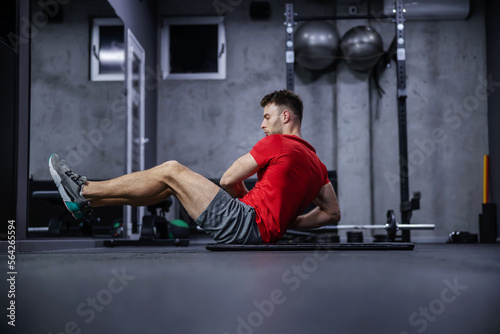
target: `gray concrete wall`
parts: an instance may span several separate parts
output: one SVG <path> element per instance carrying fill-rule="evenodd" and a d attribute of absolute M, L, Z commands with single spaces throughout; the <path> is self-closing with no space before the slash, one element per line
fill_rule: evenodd
<path fill-rule="evenodd" d="M 68 161 L 75 170 L 94 179 L 104 179 L 121 175 L 124 170 L 124 120 L 126 116 L 126 107 L 123 103 L 123 82 L 90 82 L 89 69 L 90 63 L 89 54 L 91 17 L 112 17 L 117 16 L 106 0 L 72 0 L 61 6 L 64 20 L 60 23 L 49 22 L 43 25 L 43 20 L 35 21 L 36 29 L 31 41 L 31 133 L 30 162 L 31 176 L 37 180 L 49 180 L 48 161 L 50 154 L 57 153 Z M 39 2 L 33 0 L 33 18 L 40 17 L 34 15 L 39 9 L 34 5 Z"/>

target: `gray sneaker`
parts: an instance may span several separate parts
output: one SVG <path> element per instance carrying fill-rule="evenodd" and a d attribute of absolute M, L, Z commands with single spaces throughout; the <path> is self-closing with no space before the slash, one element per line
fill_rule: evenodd
<path fill-rule="evenodd" d="M 80 192 L 83 185 L 87 180 L 86 176 L 81 176 L 71 170 L 64 160 L 61 160 L 57 154 L 52 154 L 49 159 L 49 170 L 66 207 L 77 220 L 92 213 L 92 210 L 90 206 L 90 202 L 83 197 Z"/>

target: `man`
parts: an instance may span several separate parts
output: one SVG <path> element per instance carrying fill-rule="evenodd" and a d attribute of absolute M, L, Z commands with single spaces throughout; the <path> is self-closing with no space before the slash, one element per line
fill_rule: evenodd
<path fill-rule="evenodd" d="M 261 127 L 266 135 L 246 154 L 241 157 L 225 172 L 220 181 L 222 189 L 207 179 L 175 161 L 169 161 L 148 170 L 137 172 L 106 181 L 92 182 L 70 170 L 66 163 L 53 153 L 49 160 L 49 169 L 67 208 L 77 219 L 91 213 L 91 207 L 118 205 L 147 206 L 173 196 L 178 199 L 195 222 L 218 242 L 248 244 L 278 241 L 288 228 L 305 229 L 336 223 L 340 220 L 340 212 L 335 192 L 327 176 L 327 169 L 317 156 L 314 148 L 301 138 L 301 126 L 303 106 L 301 98 L 289 90 L 280 90 L 264 96 L 260 104 L 264 109 Z M 257 172 L 258 181 L 251 191 L 246 188 L 243 181 Z M 300 215 L 312 200 L 318 206 L 305 215 Z"/>

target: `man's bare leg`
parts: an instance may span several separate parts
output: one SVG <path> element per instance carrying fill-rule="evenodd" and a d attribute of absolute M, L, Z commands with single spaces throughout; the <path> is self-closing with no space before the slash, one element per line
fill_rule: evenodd
<path fill-rule="evenodd" d="M 82 194 L 93 206 L 116 205 L 148 205 L 156 203 L 172 195 L 178 198 L 190 216 L 195 220 L 206 209 L 220 189 L 219 187 L 207 179 L 175 161 L 170 161 L 145 171 L 136 172 L 113 179 L 108 181 L 96 182 L 87 181 L 83 187 Z"/>
<path fill-rule="evenodd" d="M 138 199 L 118 198 L 107 198 L 92 200 L 91 205 L 93 207 L 101 207 L 122 205 L 141 206 L 147 206 L 155 204 L 160 202 L 164 200 L 173 195 L 173 193 L 169 188 L 167 190 L 157 195 L 151 197 L 147 197 Z"/>

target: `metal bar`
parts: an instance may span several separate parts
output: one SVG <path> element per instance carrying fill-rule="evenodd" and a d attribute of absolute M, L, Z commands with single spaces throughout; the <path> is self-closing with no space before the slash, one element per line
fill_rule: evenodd
<path fill-rule="evenodd" d="M 48 232 L 49 230 L 49 228 L 47 227 L 28 227 L 28 232 Z"/>
<path fill-rule="evenodd" d="M 285 16 L 286 38 L 286 86 L 288 90 L 294 90 L 294 44 L 294 31 L 295 27 L 294 16 L 295 18 L 293 3 L 287 3 L 286 5 Z"/>
<path fill-rule="evenodd" d="M 385 230 L 390 228 L 389 223 L 384 225 L 345 225 L 329 226 L 325 226 L 315 229 L 310 231 L 325 230 L 366 230 L 385 229 Z M 430 230 L 435 229 L 435 224 L 396 224 L 397 230 L 413 230 L 411 229 L 420 230 Z"/>
<path fill-rule="evenodd" d="M 397 224 L 397 229 L 402 230 L 431 230 L 435 229 L 435 224 Z"/>
<path fill-rule="evenodd" d="M 395 9 L 396 13 L 396 31 L 397 53 L 397 84 L 398 92 L 397 96 L 398 100 L 399 152 L 400 182 L 400 197 L 401 203 L 405 203 L 409 201 L 408 154 L 407 129 L 407 107 L 406 100 L 407 96 L 406 87 L 406 60 L 405 37 L 405 28 L 404 7 L 403 0 L 397 0 Z M 401 221 L 403 225 L 410 223 L 411 211 L 401 211 Z M 402 236 L 402 240 L 406 242 L 410 242 L 410 234 L 409 230 L 404 230 Z"/>
<path fill-rule="evenodd" d="M 377 16 L 369 15 L 357 15 L 355 16 L 326 16 L 322 17 L 308 16 L 299 16 L 295 17 L 295 21 L 314 21 L 335 20 L 345 20 L 366 19 L 392 19 L 395 17 L 392 15 L 381 15 Z"/>
<path fill-rule="evenodd" d="M 386 229 L 386 225 L 339 225 L 335 226 L 324 226 L 318 229 L 321 230 L 363 230 L 382 229 Z"/>

